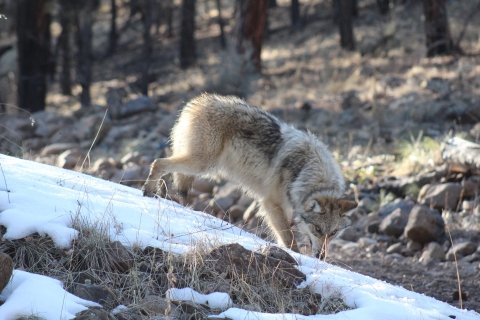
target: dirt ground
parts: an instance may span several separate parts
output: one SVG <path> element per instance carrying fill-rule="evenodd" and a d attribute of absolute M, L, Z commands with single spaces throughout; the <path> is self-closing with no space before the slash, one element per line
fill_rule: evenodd
<path fill-rule="evenodd" d="M 361 252 L 353 254 L 347 254 L 331 249 L 330 258 L 326 260 L 331 263 L 367 276 L 382 280 L 388 283 L 404 287 L 405 289 L 424 294 L 448 303 L 458 308 L 462 308 L 470 310 L 480 311 L 480 297 L 478 291 L 480 284 L 479 270 L 480 268 L 479 261 L 473 264 L 467 263 L 458 265 L 462 296 L 462 301 L 460 303 L 457 273 L 457 268 L 454 262 L 441 262 L 430 264 L 426 266 L 418 262 L 418 257 L 404 257 L 397 255 L 393 256 L 380 252 L 375 253 Z"/>

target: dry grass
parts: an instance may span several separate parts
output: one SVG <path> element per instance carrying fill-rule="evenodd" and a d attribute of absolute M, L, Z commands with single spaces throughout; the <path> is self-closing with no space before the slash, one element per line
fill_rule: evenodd
<path fill-rule="evenodd" d="M 286 288 L 280 283 L 276 283 L 259 269 L 258 276 L 248 277 L 238 272 L 228 274 L 216 272 L 213 263 L 207 259 L 210 248 L 205 244 L 198 244 L 186 255 L 176 256 L 150 246 L 145 249 L 124 247 L 115 242 L 111 242 L 106 224 L 97 224 L 93 228 L 83 220 L 76 218 L 71 225 L 79 231 L 78 238 L 73 241 L 71 249 L 60 249 L 55 246 L 51 238 L 35 234 L 22 239 L 11 241 L 7 240 L 0 243 L 0 251 L 9 254 L 14 260 L 15 268 L 59 279 L 64 283 L 67 290 L 74 293 L 76 285 L 90 282 L 99 285 L 112 293 L 115 301 L 105 306 L 109 310 L 120 304 L 125 305 L 141 314 L 141 308 L 137 306 L 146 295 L 154 295 L 164 297 L 167 290 L 174 287 L 179 288 L 189 287 L 201 293 L 224 292 L 229 293 L 235 306 L 247 310 L 274 313 L 298 313 L 306 315 L 319 314 L 329 314 L 350 309 L 339 296 L 334 295 L 328 298 L 312 292 L 310 288 Z M 219 310 L 207 310 L 204 315 L 218 314 Z M 33 316 L 27 319 L 37 319 Z"/>

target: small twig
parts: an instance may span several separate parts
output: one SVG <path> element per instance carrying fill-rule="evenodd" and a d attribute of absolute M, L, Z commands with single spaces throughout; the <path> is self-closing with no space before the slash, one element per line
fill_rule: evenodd
<path fill-rule="evenodd" d="M 460 309 L 463 309 L 462 293 L 461 286 L 460 277 L 458 267 L 458 263 L 455 250 L 453 250 L 453 247 L 454 245 L 450 230 L 448 226 L 448 224 L 446 224 L 447 231 L 449 235 L 450 240 L 452 245 L 452 250 L 454 257 L 455 264 L 457 277 L 458 286 L 459 296 Z"/>
<path fill-rule="evenodd" d="M 9 194 L 10 190 L 8 188 L 6 180 L 4 173 L 3 168 L 0 162 L 0 169 L 2 172 L 3 177 L 4 179 L 7 195 L 8 202 L 11 203 L 9 198 Z"/>
<path fill-rule="evenodd" d="M 81 166 L 80 171 L 82 171 L 86 160 L 90 158 L 90 153 L 92 149 L 94 144 L 97 139 L 102 127 L 106 117 L 108 110 L 108 108 L 105 112 L 105 113 L 99 128 L 97 131 L 96 135 L 87 153 L 87 155 L 84 159 Z"/>

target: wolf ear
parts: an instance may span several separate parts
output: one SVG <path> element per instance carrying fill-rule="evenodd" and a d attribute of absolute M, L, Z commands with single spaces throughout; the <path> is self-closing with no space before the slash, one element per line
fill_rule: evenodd
<path fill-rule="evenodd" d="M 316 201 L 318 200 L 311 200 L 309 204 L 310 210 L 311 210 L 315 213 L 321 213 L 321 209 L 320 204 Z"/>
<path fill-rule="evenodd" d="M 339 201 L 340 205 L 340 206 L 342 214 L 343 214 L 357 207 L 357 203 L 353 201 L 343 199 Z"/>

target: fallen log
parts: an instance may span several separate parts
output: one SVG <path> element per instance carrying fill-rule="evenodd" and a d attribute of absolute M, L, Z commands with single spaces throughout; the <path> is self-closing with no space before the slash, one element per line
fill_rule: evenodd
<path fill-rule="evenodd" d="M 469 172 L 473 174 L 480 175 L 480 145 L 460 138 L 451 138 L 446 142 L 443 150 L 442 151 L 442 158 L 448 165 L 450 172 L 459 172 L 464 173 Z"/>

